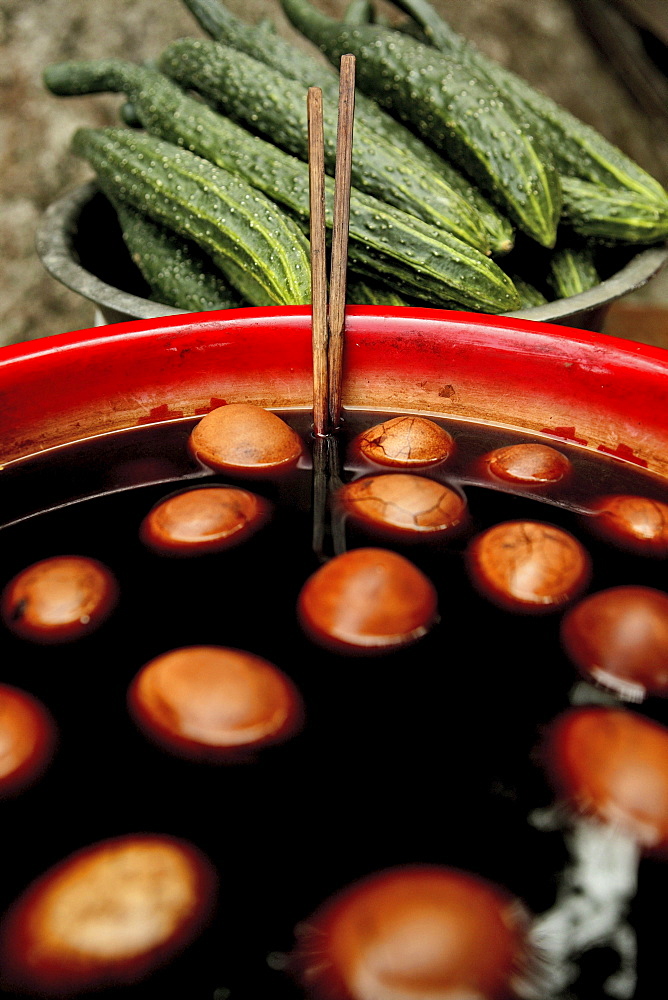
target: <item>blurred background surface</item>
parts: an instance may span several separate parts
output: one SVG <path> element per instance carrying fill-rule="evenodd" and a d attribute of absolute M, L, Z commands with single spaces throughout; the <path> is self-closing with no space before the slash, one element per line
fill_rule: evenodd
<path fill-rule="evenodd" d="M 179 0 L 5 0 L 0 7 L 0 263 L 0 343 L 9 343 L 93 326 L 94 307 L 45 273 L 34 249 L 35 230 L 42 212 L 56 197 L 93 176 L 89 167 L 70 154 L 69 141 L 77 126 L 116 124 L 121 97 L 104 95 L 64 99 L 48 95 L 41 82 L 43 68 L 53 62 L 74 58 L 121 57 L 139 61 L 154 58 L 169 41 L 184 35 L 203 34 Z M 621 33 L 615 29 L 615 13 L 602 2 L 555 0 L 434 0 L 435 5 L 455 28 L 504 65 L 510 67 L 602 133 L 668 186 L 668 131 L 666 113 L 630 90 L 629 62 L 619 48 Z M 650 332 L 642 339 L 668 346 L 668 268 L 610 317 L 610 332 L 620 333 L 639 315 L 634 308 L 640 303 Z M 270 16 L 281 34 L 307 46 L 289 27 L 276 0 L 226 0 L 231 10 L 251 22 Z M 613 51 L 598 31 L 598 43 L 592 35 L 591 9 L 603 15 L 602 25 L 612 28 Z M 318 0 L 318 6 L 339 17 L 347 6 L 344 0 Z M 404 16 L 383 1 L 382 12 L 398 20 Z M 644 53 L 632 49 L 634 65 Z M 648 37 L 643 31 L 637 37 L 642 45 Z"/>

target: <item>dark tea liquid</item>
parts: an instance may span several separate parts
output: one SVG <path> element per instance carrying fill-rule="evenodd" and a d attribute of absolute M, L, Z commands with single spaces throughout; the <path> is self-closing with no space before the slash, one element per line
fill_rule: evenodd
<path fill-rule="evenodd" d="M 453 541 L 392 546 L 418 565 L 438 589 L 440 620 L 427 636 L 411 648 L 376 657 L 346 657 L 315 646 L 302 632 L 294 611 L 303 582 L 320 565 L 312 549 L 311 471 L 307 466 L 273 481 L 229 479 L 203 471 L 188 455 L 187 440 L 193 421 L 128 431 L 45 453 L 5 472 L 4 500 L 1 586 L 30 563 L 58 554 L 94 556 L 110 568 L 120 584 L 120 603 L 110 619 L 89 637 L 61 645 L 38 645 L 0 630 L 1 681 L 33 693 L 51 710 L 61 735 L 52 765 L 36 785 L 0 804 L 2 839 L 0 910 L 4 911 L 32 880 L 78 848 L 126 833 L 167 833 L 192 842 L 212 860 L 220 879 L 218 906 L 210 926 L 184 954 L 140 984 L 98 992 L 95 996 L 205 1000 L 298 1000 L 304 993 L 282 966 L 294 943 L 294 929 L 333 893 L 368 873 L 399 864 L 437 863 L 472 871 L 504 886 L 537 914 L 550 908 L 567 855 L 561 833 L 536 830 L 527 817 L 554 798 L 535 751 L 550 719 L 568 707 L 578 675 L 559 645 L 560 613 L 534 617 L 503 612 L 477 593 L 465 570 L 463 554 L 470 537 L 501 520 L 545 520 L 572 532 L 590 552 L 593 570 L 589 592 L 627 583 L 666 589 L 666 562 L 633 556 L 597 540 L 586 528 L 587 503 L 600 494 L 631 493 L 667 500 L 665 483 L 629 465 L 545 439 L 570 459 L 574 471 L 568 487 L 535 493 L 490 487 L 471 472 L 476 458 L 495 448 L 531 439 L 512 431 L 444 419 L 457 446 L 446 464 L 421 472 L 466 493 L 471 527 Z M 304 698 L 306 717 L 302 732 L 285 744 L 264 749 L 251 762 L 218 766 L 182 760 L 153 745 L 136 727 L 125 710 L 128 686 L 143 664 L 167 650 L 190 645 L 217 645 L 247 650 L 269 660 L 290 676 Z M 138 539 L 140 521 L 156 502 L 179 489 L 215 483 L 239 484 L 269 499 L 275 508 L 269 523 L 244 544 L 217 555 L 172 559 L 149 552 Z M 656 970 L 663 959 L 668 868 L 644 859 L 630 918 L 639 936 L 637 999 L 657 994 Z M 601 949 L 583 958 L 572 996 L 582 1000 L 604 998 L 602 982 L 614 969 L 614 956 Z M 392 470 L 346 463 L 347 441 L 391 414 L 348 412 L 341 437 L 342 479 Z M 347 546 L 389 544 L 348 521 L 345 526 Z M 668 726 L 666 703 L 651 697 L 635 710 Z M 282 414 L 309 442 L 309 413 L 300 411 Z"/>

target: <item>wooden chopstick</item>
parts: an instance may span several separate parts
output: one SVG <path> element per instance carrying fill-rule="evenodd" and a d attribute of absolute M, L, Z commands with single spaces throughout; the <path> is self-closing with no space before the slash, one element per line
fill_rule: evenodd
<path fill-rule="evenodd" d="M 309 87 L 307 98 L 312 319 L 313 391 L 313 551 L 322 562 L 326 560 L 325 546 L 328 494 L 340 486 L 338 445 L 335 433 L 340 419 L 344 325 L 345 313 L 353 118 L 354 110 L 355 56 L 343 55 L 341 62 L 341 73 L 334 196 L 329 318 L 327 303 L 326 230 L 323 109 L 321 88 Z M 331 540 L 336 555 L 345 550 L 345 534 L 341 519 L 335 517 L 331 527 Z"/>
<path fill-rule="evenodd" d="M 314 432 L 317 438 L 327 435 L 329 419 L 327 295 L 324 147 L 322 92 L 320 88 L 312 87 L 308 89 L 307 99 L 310 218 L 310 248 L 311 270 L 313 379 L 313 406 Z"/>
<path fill-rule="evenodd" d="M 335 429 L 339 426 L 342 400 L 342 375 L 349 223 L 352 151 L 355 96 L 355 55 L 343 54 L 340 63 L 340 77 L 333 219 L 329 300 L 329 338 L 328 357 L 329 379 L 329 417 L 331 426 Z"/>

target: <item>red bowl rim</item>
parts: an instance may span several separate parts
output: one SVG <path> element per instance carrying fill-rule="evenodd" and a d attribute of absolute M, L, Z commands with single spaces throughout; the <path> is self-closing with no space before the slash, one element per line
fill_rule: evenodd
<path fill-rule="evenodd" d="M 343 405 L 448 415 L 465 420 L 484 420 L 612 454 L 668 478 L 668 350 L 581 330 L 515 318 L 424 308 L 417 309 L 360 306 L 347 308 Z M 0 461 L 5 464 L 50 447 L 121 428 L 192 417 L 225 402 L 246 400 L 274 408 L 311 406 L 310 306 L 226 310 L 133 321 L 71 332 L 0 348 Z"/>

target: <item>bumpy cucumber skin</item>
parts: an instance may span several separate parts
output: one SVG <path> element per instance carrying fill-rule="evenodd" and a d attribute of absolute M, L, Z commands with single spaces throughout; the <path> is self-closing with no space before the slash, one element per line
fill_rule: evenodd
<path fill-rule="evenodd" d="M 257 26 L 248 25 L 237 18 L 218 0 L 183 0 L 202 28 L 214 39 L 230 46 L 278 70 L 285 76 L 298 81 L 305 87 L 320 86 L 325 99 L 336 104 L 338 97 L 338 79 L 334 70 L 277 35 L 269 36 Z M 468 179 L 411 131 L 382 109 L 370 98 L 357 90 L 355 116 L 356 123 L 362 121 L 374 133 L 392 145 L 399 155 L 408 150 L 418 162 L 461 194 L 478 213 L 484 224 L 492 253 L 504 254 L 513 247 L 513 226 Z"/>
<path fill-rule="evenodd" d="M 163 304 L 194 311 L 234 308 L 245 304 L 241 297 L 232 289 L 212 263 L 192 242 L 184 240 L 135 209 L 116 200 L 114 205 L 122 231 L 124 241 L 134 262 L 151 289 L 151 299 Z"/>
<path fill-rule="evenodd" d="M 614 188 L 626 188 L 668 209 L 668 194 L 656 180 L 594 129 L 582 122 L 547 96 L 536 90 L 515 74 L 487 57 L 451 28 L 439 15 L 427 0 L 396 0 L 397 5 L 414 17 L 434 46 L 445 54 L 466 61 L 473 71 L 484 74 L 488 79 L 496 84 L 534 129 L 538 130 L 551 150 L 560 173 Z"/>
<path fill-rule="evenodd" d="M 342 54 L 350 52 L 357 56 L 357 80 L 360 88 L 416 128 L 419 133 L 461 166 L 518 225 L 538 242 L 549 247 L 554 245 L 561 208 L 561 187 L 550 156 L 536 139 L 530 139 L 515 118 L 506 111 L 501 93 L 485 82 L 472 78 L 470 69 L 455 60 L 447 60 L 438 52 L 399 32 L 375 25 L 348 26 L 331 20 L 318 12 L 305 0 L 282 0 L 283 8 L 291 22 L 321 48 L 332 62 L 338 63 Z"/>
<path fill-rule="evenodd" d="M 247 55 L 215 41 L 185 38 L 168 45 L 159 62 L 161 70 L 184 87 L 193 89 L 215 102 L 219 111 L 276 143 L 280 147 L 306 161 L 308 157 L 308 136 L 304 91 L 302 85 Z M 399 153 L 382 137 L 370 131 L 363 121 L 357 121 L 353 130 L 352 181 L 357 188 L 451 232 L 486 254 L 490 250 L 483 222 L 460 195 L 435 174 L 425 173 L 423 166 L 406 150 Z M 323 109 L 326 170 L 333 175 L 336 156 L 337 106 L 325 100 Z"/>
<path fill-rule="evenodd" d="M 368 210 L 358 221 L 357 232 L 360 240 L 355 257 L 356 267 L 372 277 L 380 274 L 399 289 L 423 301 L 434 301 L 430 288 L 438 279 L 441 298 L 438 304 L 448 307 L 453 300 L 469 309 L 490 312 L 505 312 L 516 308 L 518 296 L 512 282 L 493 261 L 448 233 L 436 233 L 434 227 L 358 192 L 359 203 L 367 202 Z M 395 259 L 379 256 L 374 246 L 379 231 L 392 243 Z M 363 237 L 366 231 L 367 237 L 365 250 Z M 410 270 L 411 262 L 417 266 Z"/>
<path fill-rule="evenodd" d="M 546 280 L 555 293 L 556 298 L 566 298 L 588 290 L 599 284 L 601 280 L 595 265 L 592 247 L 564 248 L 557 251 L 552 255 Z"/>
<path fill-rule="evenodd" d="M 89 161 L 97 173 L 100 185 L 109 196 L 125 202 L 195 243 L 208 254 L 233 286 L 250 304 L 258 306 L 304 304 L 310 302 L 310 267 L 307 241 L 297 225 L 263 195 L 236 176 L 187 151 L 152 137 L 122 129 L 78 129 L 73 140 L 73 150 Z"/>
<path fill-rule="evenodd" d="M 579 235 L 613 245 L 620 242 L 646 244 L 661 242 L 668 238 L 668 201 L 665 205 L 627 188 L 612 188 L 577 178 L 563 178 L 564 200 L 563 220 Z"/>
<path fill-rule="evenodd" d="M 44 81 L 55 94 L 79 94 L 113 89 L 127 94 L 146 128 L 161 138 L 185 148 L 239 175 L 261 188 L 272 199 L 280 202 L 305 221 L 309 215 L 308 167 L 301 161 L 284 153 L 183 93 L 178 86 L 155 70 L 114 59 L 57 64 L 47 70 Z M 471 309 L 495 313 L 515 309 L 520 301 L 510 279 L 490 260 L 458 239 L 354 189 L 351 191 L 349 258 L 369 269 L 371 278 L 386 273 L 409 290 L 410 294 L 431 305 L 447 307 L 454 300 Z M 332 225 L 333 183 L 326 178 L 328 226 Z"/>

